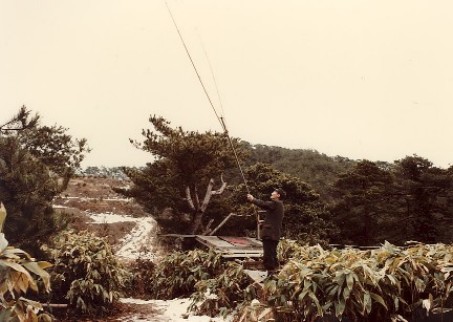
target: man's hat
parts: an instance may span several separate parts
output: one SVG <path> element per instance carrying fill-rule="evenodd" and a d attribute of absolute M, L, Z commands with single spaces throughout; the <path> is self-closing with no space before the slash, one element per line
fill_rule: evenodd
<path fill-rule="evenodd" d="M 281 199 L 284 199 L 286 196 L 286 192 L 281 188 L 275 188 L 274 191 L 275 191 L 279 194 Z"/>

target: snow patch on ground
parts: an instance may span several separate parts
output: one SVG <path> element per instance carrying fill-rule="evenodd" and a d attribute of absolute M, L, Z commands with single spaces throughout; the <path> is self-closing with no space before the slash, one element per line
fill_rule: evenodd
<path fill-rule="evenodd" d="M 191 300 L 187 298 L 170 300 L 166 301 L 160 300 L 151 300 L 147 301 L 143 300 L 128 298 L 124 298 L 120 300 L 123 303 L 135 304 L 152 305 L 162 312 L 157 321 L 168 322 L 230 322 L 233 320 L 232 316 L 226 317 L 227 318 L 217 317 L 213 318 L 206 316 L 198 316 L 190 315 L 187 310 L 191 302 Z M 137 318 L 131 317 L 130 322 L 136 322 L 155 321 L 153 320 L 148 320 L 141 318 Z"/>
<path fill-rule="evenodd" d="M 152 249 L 153 241 L 155 235 L 154 233 L 156 226 L 156 221 L 150 217 L 134 217 L 127 215 L 122 215 L 110 213 L 93 213 L 87 212 L 87 215 L 97 224 L 124 222 L 135 222 L 136 224 L 134 228 L 130 233 L 120 240 L 122 246 L 115 254 L 119 257 L 135 260 L 139 258 L 152 260 L 156 257 Z"/>
<path fill-rule="evenodd" d="M 152 260 L 157 256 L 152 252 L 153 238 L 152 233 L 155 229 L 156 223 L 154 219 L 149 217 L 144 218 L 140 218 L 137 222 L 137 224 L 133 230 L 121 240 L 123 245 L 117 252 L 116 255 L 120 257 L 131 259 L 148 259 Z"/>
<path fill-rule="evenodd" d="M 53 208 L 56 209 L 68 209 L 71 208 L 63 205 L 62 205 L 53 205 Z"/>
<path fill-rule="evenodd" d="M 135 218 L 131 216 L 125 215 L 120 215 L 107 212 L 108 213 L 96 213 L 86 212 L 88 216 L 92 219 L 94 223 L 104 224 L 105 223 L 110 224 L 108 223 L 127 222 L 135 222 L 140 221 L 138 220 L 142 218 Z"/>
<path fill-rule="evenodd" d="M 113 197 L 107 198 L 92 197 L 80 196 L 66 196 L 62 198 L 65 200 L 65 203 L 72 199 L 72 200 L 91 201 L 100 201 L 98 200 L 107 201 L 129 202 L 132 202 L 132 199 L 130 198 Z"/>

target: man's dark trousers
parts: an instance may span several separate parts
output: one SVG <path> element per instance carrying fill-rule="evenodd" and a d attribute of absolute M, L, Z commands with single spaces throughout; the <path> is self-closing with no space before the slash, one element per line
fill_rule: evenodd
<path fill-rule="evenodd" d="M 267 238 L 263 238 L 262 242 L 263 244 L 263 262 L 264 268 L 268 271 L 272 271 L 278 268 L 277 252 L 278 240 L 274 240 Z"/>

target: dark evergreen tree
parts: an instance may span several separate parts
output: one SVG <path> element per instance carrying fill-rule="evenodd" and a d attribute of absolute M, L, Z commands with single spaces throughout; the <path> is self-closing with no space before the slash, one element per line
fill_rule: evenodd
<path fill-rule="evenodd" d="M 335 225 L 333 225 L 330 219 L 330 215 L 319 195 L 307 184 L 297 177 L 282 172 L 274 169 L 268 165 L 258 163 L 248 168 L 245 171 L 250 192 L 256 197 L 263 200 L 269 200 L 271 192 L 277 187 L 282 188 L 286 191 L 286 197 L 284 201 L 285 210 L 285 214 L 283 222 L 283 229 L 285 238 L 295 239 L 303 243 L 327 243 L 337 232 Z M 246 196 L 247 190 L 243 182 L 236 189 L 233 198 L 233 204 L 237 205 L 236 210 L 238 214 L 250 216 L 247 221 L 244 217 L 240 217 L 243 223 L 240 227 L 247 227 L 250 229 L 256 227 L 256 220 L 255 216 L 257 209 L 246 202 Z M 249 225 L 252 221 L 253 226 Z"/>
<path fill-rule="evenodd" d="M 451 242 L 453 239 L 450 232 L 453 225 L 452 207 L 453 203 L 452 176 L 449 171 L 433 167 L 429 160 L 416 156 L 409 156 L 389 166 L 368 161 L 362 161 L 352 170 L 340 176 L 333 189 L 338 199 L 332 210 L 336 223 L 341 229 L 342 240 L 352 244 L 366 245 L 382 243 L 386 240 L 396 244 L 403 244 L 410 240 L 428 243 L 443 242 Z"/>
<path fill-rule="evenodd" d="M 389 170 L 381 169 L 376 163 L 366 160 L 362 160 L 353 169 L 339 176 L 337 181 L 334 186 L 335 195 L 337 199 L 336 203 L 332 208 L 332 213 L 336 224 L 341 230 L 341 235 L 342 239 L 335 241 L 341 243 L 350 243 L 362 245 L 369 245 L 378 244 L 383 238 L 387 239 L 391 238 L 392 232 L 396 228 L 392 225 L 395 217 L 389 216 L 391 212 L 391 207 L 392 185 L 393 179 Z"/>
<path fill-rule="evenodd" d="M 445 229 L 451 226 L 453 220 L 450 207 L 451 205 L 452 177 L 448 170 L 441 169 L 433 166 L 432 162 L 415 154 L 395 162 L 395 171 L 397 195 L 401 210 L 401 228 L 404 233 L 406 240 L 415 240 L 428 243 L 441 242 L 451 242 L 453 239 L 450 232 L 445 235 Z"/>
<path fill-rule="evenodd" d="M 23 106 L 17 115 L 0 127 L 0 200 L 5 206 L 7 213 L 4 230 L 9 241 L 27 248 L 27 244 L 35 244 L 38 239 L 47 237 L 55 227 L 52 206 L 52 199 L 67 187 L 68 182 L 83 159 L 84 153 L 88 151 L 85 139 L 73 141 L 64 128 L 55 126 L 51 127 L 39 125 L 39 115 L 31 116 L 29 111 Z"/>
<path fill-rule="evenodd" d="M 209 229 L 205 220 L 205 214 L 209 213 L 208 206 L 213 195 L 221 195 L 227 185 L 222 175 L 226 170 L 236 167 L 235 158 L 227 134 L 212 132 L 201 133 L 193 131 L 184 131 L 181 127 L 171 128 L 169 122 L 163 118 L 153 115 L 149 120 L 154 129 L 143 130 L 142 134 L 145 138 L 143 142 L 130 141 L 138 148 L 151 153 L 155 160 L 149 163 L 143 168 L 124 168 L 125 173 L 133 181 L 133 187 L 129 190 L 116 190 L 126 195 L 133 197 L 151 213 L 166 231 L 185 233 L 206 233 Z M 236 139 L 231 139 L 232 143 L 237 147 L 237 153 L 239 158 L 244 154 Z M 218 180 L 218 190 L 214 189 L 215 183 L 214 179 Z M 226 214 L 214 214 L 219 217 Z"/>

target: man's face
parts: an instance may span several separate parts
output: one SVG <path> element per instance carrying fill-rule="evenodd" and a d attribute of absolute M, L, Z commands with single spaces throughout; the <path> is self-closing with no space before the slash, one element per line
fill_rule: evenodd
<path fill-rule="evenodd" d="M 280 195 L 277 191 L 273 191 L 271 194 L 270 198 L 273 200 L 276 200 L 280 198 Z"/>

